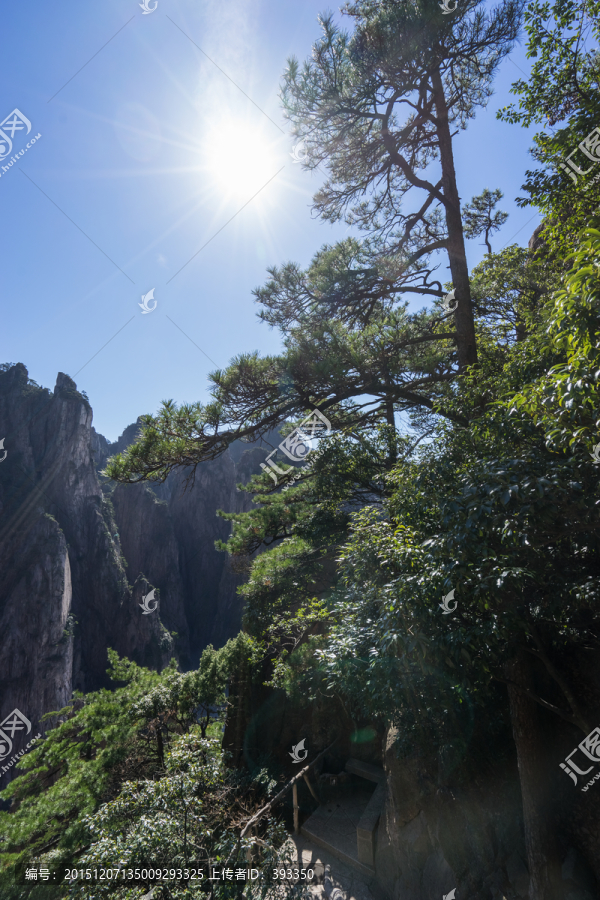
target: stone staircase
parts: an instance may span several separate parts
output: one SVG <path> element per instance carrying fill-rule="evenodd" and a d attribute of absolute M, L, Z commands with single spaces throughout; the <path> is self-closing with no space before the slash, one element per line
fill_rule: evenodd
<path fill-rule="evenodd" d="M 368 877 L 374 875 L 375 853 L 378 826 L 385 798 L 385 775 L 382 769 L 356 759 L 349 759 L 345 766 L 346 772 L 362 779 L 348 795 L 335 798 L 329 803 L 323 804 L 306 820 L 301 828 L 301 835 Z M 374 792 L 368 782 L 376 784 Z"/>

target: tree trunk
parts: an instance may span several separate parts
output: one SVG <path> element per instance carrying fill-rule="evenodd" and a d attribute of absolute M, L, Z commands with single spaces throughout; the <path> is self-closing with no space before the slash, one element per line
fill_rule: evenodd
<path fill-rule="evenodd" d="M 226 716 L 223 738 L 223 748 L 229 751 L 232 756 L 232 764 L 237 767 L 243 765 L 243 748 L 244 736 L 248 722 L 248 696 L 249 686 L 247 678 L 247 664 L 244 660 L 240 660 L 230 678 L 229 687 L 229 705 Z"/>
<path fill-rule="evenodd" d="M 460 207 L 460 201 L 457 189 L 448 112 L 440 70 L 436 69 L 432 74 L 433 95 L 436 109 L 437 130 L 442 174 L 442 187 L 444 196 L 448 202 L 446 206 L 446 221 L 448 236 L 448 253 L 453 286 L 456 292 L 457 307 L 454 313 L 457 337 L 458 362 L 461 370 L 477 362 L 476 340 L 468 270 Z"/>
<path fill-rule="evenodd" d="M 523 808 L 524 829 L 530 879 L 529 900 L 563 900 L 563 887 L 557 842 L 555 838 L 551 797 L 551 779 L 547 770 L 547 741 L 541 727 L 539 706 L 516 686 L 508 685 L 513 734 L 517 753 Z M 506 667 L 507 679 L 530 690 L 534 690 L 530 660 L 525 652 L 521 651 Z"/>
<path fill-rule="evenodd" d="M 393 399 L 387 394 L 385 401 L 386 421 L 391 430 L 388 439 L 388 464 L 391 469 L 397 461 L 397 449 L 396 430 Z M 389 387 L 391 380 L 388 374 L 386 377 L 386 387 Z"/>
<path fill-rule="evenodd" d="M 158 757 L 161 768 L 165 769 L 164 750 L 163 740 L 160 721 L 158 721 L 157 730 L 157 747 Z"/>
<path fill-rule="evenodd" d="M 297 783 L 295 783 L 292 788 L 293 798 L 293 806 L 294 828 L 294 832 L 297 836 L 300 832 L 299 825 L 299 817 L 298 794 Z"/>

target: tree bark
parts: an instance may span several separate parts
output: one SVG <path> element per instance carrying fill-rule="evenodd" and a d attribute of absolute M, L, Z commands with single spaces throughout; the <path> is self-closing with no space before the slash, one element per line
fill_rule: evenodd
<path fill-rule="evenodd" d="M 432 86 L 436 112 L 436 121 L 442 173 L 442 187 L 446 205 L 446 221 L 448 236 L 448 254 L 453 285 L 458 303 L 455 313 L 459 369 L 463 370 L 468 366 L 477 363 L 476 338 L 462 222 L 453 156 L 448 110 L 440 70 L 436 68 L 432 74 Z"/>
<path fill-rule="evenodd" d="M 551 797 L 551 779 L 547 770 L 547 741 L 543 732 L 540 719 L 542 711 L 517 685 L 534 691 L 530 656 L 522 650 L 506 667 L 506 675 L 513 684 L 508 686 L 511 718 L 517 754 L 522 798 L 525 839 L 530 879 L 529 900 L 563 900 L 563 887 L 558 849 L 553 822 L 554 818 Z"/>
<path fill-rule="evenodd" d="M 299 823 L 299 815 L 298 796 L 297 783 L 294 783 L 292 790 L 293 796 L 293 806 L 294 828 L 294 832 L 297 836 L 300 832 Z"/>
<path fill-rule="evenodd" d="M 391 430 L 388 439 L 388 465 L 392 468 L 397 461 L 397 453 L 396 430 L 394 410 L 394 403 L 388 392 L 385 399 L 386 421 Z M 391 380 L 388 374 L 386 377 L 386 387 L 389 386 Z"/>
<path fill-rule="evenodd" d="M 164 751 L 164 747 L 162 733 L 161 728 L 162 726 L 160 720 L 158 720 L 157 729 L 157 747 L 158 757 L 161 768 L 165 769 Z"/>
<path fill-rule="evenodd" d="M 249 687 L 247 676 L 247 663 L 242 659 L 230 678 L 229 691 L 229 706 L 227 711 L 223 739 L 223 748 L 229 751 L 232 756 L 232 764 L 237 767 L 241 766 L 243 762 L 243 744 L 245 731 L 248 723 Z"/>

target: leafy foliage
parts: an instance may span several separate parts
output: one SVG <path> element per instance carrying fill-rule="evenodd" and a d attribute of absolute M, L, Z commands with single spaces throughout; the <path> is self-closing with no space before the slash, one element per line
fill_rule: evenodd
<path fill-rule="evenodd" d="M 536 421 L 546 430 L 551 446 L 563 449 L 570 447 L 576 453 L 586 457 L 600 438 L 600 396 L 599 391 L 600 369 L 600 345 L 598 337 L 600 321 L 600 230 L 590 228 L 585 231 L 585 238 L 573 259 L 573 266 L 566 279 L 564 289 L 558 292 L 548 325 L 548 342 L 561 353 L 562 361 L 525 389 L 515 400 L 518 407 L 534 414 Z"/>
<path fill-rule="evenodd" d="M 216 775 L 209 773 L 210 766 L 216 765 L 205 738 L 210 721 L 225 704 L 225 685 L 231 671 L 252 654 L 251 640 L 242 634 L 219 650 L 208 647 L 202 654 L 198 670 L 183 674 L 177 672 L 174 660 L 161 674 L 142 668 L 109 650 L 111 679 L 123 686 L 86 695 L 77 694 L 70 705 L 50 716 L 59 716 L 59 722 L 32 751 L 21 759 L 20 768 L 26 770 L 2 792 L 2 797 L 13 801 L 11 811 L 0 813 L 0 832 L 3 844 L 1 880 L 9 885 L 11 865 L 49 854 L 54 865 L 70 865 L 84 854 L 92 841 L 88 818 L 102 808 L 101 819 L 112 807 L 127 782 L 134 779 L 151 793 L 150 785 L 161 782 L 165 775 L 170 743 L 196 729 L 200 731 L 199 746 L 207 766 L 206 783 L 212 784 Z"/>
<path fill-rule="evenodd" d="M 250 783 L 247 777 L 244 793 L 243 778 L 237 777 L 225 768 L 218 736 L 211 739 L 201 738 L 194 729 L 176 739 L 166 757 L 165 774 L 158 780 L 125 782 L 118 797 L 84 820 L 93 841 L 77 865 L 84 869 L 118 866 L 127 869 L 188 869 L 210 865 L 218 869 L 248 869 L 248 853 L 257 842 L 250 838 L 238 844 L 236 831 L 230 826 L 247 812 L 240 798 L 247 799 Z M 286 864 L 285 829 L 273 821 L 266 824 L 261 865 Z M 242 886 L 248 895 L 259 898 L 269 890 L 264 883 L 250 886 L 235 880 L 212 883 L 215 898 L 240 897 Z M 171 900 L 189 900 L 206 896 L 206 888 L 174 881 L 162 887 L 162 896 Z M 95 886 L 95 896 L 128 898 L 140 895 L 140 889 L 105 884 Z M 71 887 L 67 896 L 74 898 L 87 898 L 89 888 L 82 882 Z M 148 891 L 156 882 L 148 881 L 143 890 Z"/>
<path fill-rule="evenodd" d="M 243 854 L 234 833 L 264 787 L 275 787 L 268 771 L 245 779 L 230 770 L 209 734 L 212 714 L 224 706 L 227 675 L 252 660 L 269 681 L 303 703 L 317 698 L 355 722 L 361 718 L 399 728 L 399 750 L 425 757 L 441 786 L 464 777 L 469 762 L 487 760 L 498 745 L 508 755 L 513 741 L 506 687 L 520 692 L 574 732 L 588 732 L 597 696 L 581 675 L 581 660 L 600 650 L 600 500 L 598 478 L 600 352 L 600 231 L 589 226 L 593 180 L 565 179 L 560 163 L 598 123 L 598 53 L 584 39 L 598 39 L 598 0 L 531 0 L 524 15 L 533 77 L 512 87 L 520 101 L 499 114 L 510 123 L 563 125 L 535 136 L 533 153 L 543 169 L 527 173 L 526 193 L 548 218 L 531 251 L 513 245 L 493 255 L 490 239 L 507 215 L 494 209 L 503 194 L 486 189 L 461 211 L 454 170 L 451 129 L 462 129 L 489 97 L 494 74 L 516 38 L 522 6 L 509 0 L 488 11 L 479 0 L 464 0 L 450 20 L 440 15 L 437 0 L 358 0 L 345 7 L 355 26 L 351 34 L 322 17 L 322 35 L 304 66 L 290 59 L 281 95 L 295 134 L 307 147 L 307 167 L 327 166 L 328 178 L 313 200 L 320 217 L 358 227 L 364 235 L 321 247 L 305 270 L 293 261 L 269 268 L 267 283 L 254 291 L 261 319 L 281 332 L 283 351 L 277 355 L 242 354 L 211 376 L 213 399 L 207 405 L 164 403 L 157 416 L 146 416 L 139 441 L 108 463 L 106 474 L 119 481 L 164 480 L 172 470 L 217 457 L 237 438 L 251 442 L 280 428 L 286 433 L 315 407 L 330 419 L 334 433 L 301 469 L 274 481 L 266 472 L 242 486 L 256 499 L 250 512 L 221 515 L 233 523 L 231 538 L 219 545 L 247 568 L 245 634 L 219 652 L 207 647 L 197 672 L 181 675 L 173 666 L 159 676 L 113 658 L 113 671 L 126 687 L 76 700 L 63 714 L 64 720 L 23 764 L 27 772 L 4 794 L 21 804 L 0 819 L 10 842 L 7 864 L 32 851 L 97 865 L 117 857 L 128 867 L 168 858 L 185 866 L 202 847 L 223 860 Z M 489 256 L 468 276 L 463 235 L 484 237 Z M 535 661 L 536 678 L 528 685 L 511 681 L 511 663 L 524 656 Z M 448 253 L 453 283 L 442 284 L 431 265 L 432 253 Z M 284 834 L 271 822 L 260 844 L 268 855 Z M 417 294 L 433 301 L 433 308 L 409 312 L 407 297 Z M 439 601 L 453 591 L 458 606 L 449 619 Z M 450 313 L 440 300 L 451 286 L 459 302 Z M 546 862 L 529 858 L 533 884 Z M 182 886 L 169 896 L 195 896 Z"/>
<path fill-rule="evenodd" d="M 533 61 L 529 80 L 520 79 L 513 85 L 512 92 L 519 97 L 518 105 L 512 104 L 498 112 L 498 118 L 527 127 L 533 123 L 546 123 L 550 128 L 535 134 L 532 155 L 541 167 L 534 171 L 527 171 L 524 186 L 527 196 L 519 199 L 519 205 L 535 205 L 546 217 L 546 237 L 564 252 L 570 252 L 581 229 L 587 225 L 590 217 L 597 209 L 597 192 L 593 188 L 597 173 L 589 157 L 576 148 L 598 125 L 600 112 L 599 93 L 600 64 L 597 47 L 600 35 L 599 0 L 556 0 L 551 4 L 542 0 L 531 0 L 527 6 L 524 17 L 527 39 L 527 57 Z M 582 177 L 567 166 L 564 160 L 573 153 L 575 164 L 586 174 Z"/>

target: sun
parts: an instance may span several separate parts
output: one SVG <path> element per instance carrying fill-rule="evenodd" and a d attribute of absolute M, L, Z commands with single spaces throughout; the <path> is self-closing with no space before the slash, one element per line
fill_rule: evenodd
<path fill-rule="evenodd" d="M 205 146 L 205 165 L 206 173 L 225 196 L 235 196 L 237 200 L 248 199 L 263 187 L 277 172 L 281 165 L 272 142 L 259 130 L 252 130 L 232 122 L 226 122 L 210 130 L 203 142 Z"/>

